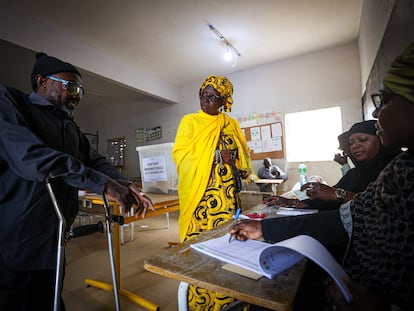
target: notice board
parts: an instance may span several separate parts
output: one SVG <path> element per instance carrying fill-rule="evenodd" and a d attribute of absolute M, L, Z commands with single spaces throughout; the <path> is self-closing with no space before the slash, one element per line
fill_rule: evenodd
<path fill-rule="evenodd" d="M 261 160 L 268 157 L 274 159 L 283 158 L 285 157 L 284 148 L 283 135 L 283 131 L 282 122 L 275 122 L 271 123 L 263 124 L 258 124 L 253 126 L 247 127 L 242 128 L 246 138 L 248 144 L 251 151 L 250 155 L 252 160 Z"/>

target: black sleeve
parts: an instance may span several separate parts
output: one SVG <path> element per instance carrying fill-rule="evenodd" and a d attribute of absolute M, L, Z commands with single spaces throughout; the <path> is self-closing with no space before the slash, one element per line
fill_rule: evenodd
<path fill-rule="evenodd" d="M 319 199 L 309 199 L 302 201 L 308 204 L 308 208 L 323 210 L 337 209 L 341 206 L 340 205 L 338 202 L 334 201 L 327 201 Z"/>
<path fill-rule="evenodd" d="M 275 243 L 295 236 L 303 234 L 311 236 L 326 246 L 336 245 L 348 242 L 348 236 L 342 224 L 338 209 L 334 210 L 322 211 L 318 213 L 314 214 L 298 216 L 282 217 L 264 219 L 262 222 L 262 230 L 264 239 Z"/>
<path fill-rule="evenodd" d="M 0 84 L 0 147 L 1 153 L 0 160 L 13 170 L 16 175 L 28 180 L 44 182 L 48 177 L 54 178 L 60 177 L 68 184 L 76 188 L 83 189 L 87 189 L 93 192 L 102 193 L 109 177 L 101 170 L 99 171 L 85 165 L 73 156 L 55 149 L 49 147 L 32 131 L 24 108 L 27 104 L 29 100 L 26 95 L 16 90 Z"/>

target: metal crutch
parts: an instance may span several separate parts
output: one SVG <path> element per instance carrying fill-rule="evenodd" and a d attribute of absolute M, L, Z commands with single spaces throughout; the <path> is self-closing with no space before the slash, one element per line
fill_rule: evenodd
<path fill-rule="evenodd" d="M 53 204 L 55 209 L 56 214 L 58 218 L 58 241 L 57 258 L 55 279 L 54 304 L 53 311 L 60 311 L 61 294 L 63 282 L 63 272 L 65 244 L 65 240 L 66 222 L 64 218 L 60 208 L 57 202 L 56 198 L 49 180 L 47 180 L 46 185 Z"/>
<path fill-rule="evenodd" d="M 63 275 L 65 244 L 66 221 L 65 220 L 56 198 L 49 180 L 47 180 L 46 185 L 58 218 L 58 241 L 57 262 L 55 278 L 54 304 L 53 311 L 60 311 L 61 294 L 63 282 Z M 118 279 L 116 273 L 112 242 L 112 234 L 111 223 L 113 219 L 121 225 L 123 225 L 124 220 L 122 216 L 112 216 L 110 213 L 109 203 L 105 194 L 103 194 L 103 198 L 107 230 L 108 236 L 109 256 L 111 267 L 115 302 L 116 306 L 116 311 L 120 310 L 119 290 Z"/>
<path fill-rule="evenodd" d="M 105 213 L 107 232 L 108 242 L 109 254 L 113 283 L 113 287 L 116 309 L 116 311 L 120 311 L 119 288 L 118 279 L 115 265 L 115 261 L 113 249 L 112 236 L 112 232 L 111 223 L 113 219 L 121 225 L 125 222 L 122 216 L 112 216 L 110 213 L 110 208 L 107 196 L 103 192 L 103 198 Z"/>

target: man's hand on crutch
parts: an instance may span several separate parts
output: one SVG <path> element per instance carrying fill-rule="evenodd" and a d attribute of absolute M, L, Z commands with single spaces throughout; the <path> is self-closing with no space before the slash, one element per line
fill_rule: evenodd
<path fill-rule="evenodd" d="M 105 187 L 105 192 L 112 200 L 116 201 L 121 208 L 124 214 L 128 213 L 130 211 L 131 207 L 135 206 L 135 217 L 142 216 L 143 219 L 149 208 L 152 210 L 155 210 L 152 201 L 142 192 L 137 188 L 133 182 L 126 180 L 117 180 L 109 179 Z"/>

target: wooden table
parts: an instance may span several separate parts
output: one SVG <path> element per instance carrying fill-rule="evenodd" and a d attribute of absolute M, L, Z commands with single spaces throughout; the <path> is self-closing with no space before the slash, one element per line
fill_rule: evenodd
<path fill-rule="evenodd" d="M 114 251 L 115 267 L 117 278 L 117 282 L 119 285 L 119 294 L 126 297 L 135 303 L 149 310 L 154 311 L 159 310 L 159 307 L 155 304 L 127 290 L 122 288 L 121 284 L 120 269 L 120 225 L 114 222 L 113 233 L 113 245 Z M 156 211 L 149 210 L 144 219 L 156 216 L 179 210 L 179 202 L 178 195 L 154 194 L 150 193 L 146 193 L 148 197 L 152 200 L 155 210 Z M 85 283 L 90 286 L 96 287 L 108 291 L 113 291 L 113 285 L 105 282 L 89 279 L 85 279 Z M 103 205 L 103 199 L 101 195 L 92 194 L 88 194 L 83 198 L 92 202 L 92 204 Z M 124 224 L 126 224 L 143 219 L 141 215 L 137 217 L 133 216 L 124 218 Z M 119 214 L 119 206 L 113 201 L 109 201 L 113 214 Z"/>
<path fill-rule="evenodd" d="M 285 181 L 283 180 L 285 179 L 256 179 L 254 182 L 257 184 L 272 184 L 272 186 L 273 194 L 275 195 L 277 194 L 278 186 Z"/>
<path fill-rule="evenodd" d="M 156 255 L 149 258 L 144 261 L 144 268 L 149 271 L 169 278 L 174 279 L 228 295 L 242 301 L 261 306 L 274 310 L 284 311 L 288 311 L 292 310 L 294 299 L 300 282 L 305 269 L 306 259 L 304 259 L 289 269 L 270 280 L 263 277 L 258 280 L 253 280 L 235 273 L 220 268 L 226 263 L 216 259 L 202 254 L 191 249 L 189 244 L 221 236 L 228 232 L 229 227 L 234 222 L 230 221 L 212 230 L 204 233 L 182 244 L 163 251 Z"/>
<path fill-rule="evenodd" d="M 169 213 L 174 211 L 178 211 L 179 209 L 178 195 L 169 195 L 161 194 L 151 193 L 147 195 L 150 196 L 156 210 L 155 211 L 149 210 L 144 218 L 154 217 L 162 214 L 166 215 L 166 219 L 167 223 L 165 228 L 168 229 L 169 227 Z M 124 217 L 124 225 L 130 224 L 131 228 L 131 241 L 134 240 L 134 222 L 138 220 L 142 220 L 142 217 L 140 215 L 137 219 L 135 216 Z M 124 244 L 124 237 L 123 230 L 124 226 L 120 226 L 120 237 L 121 245 Z"/>

